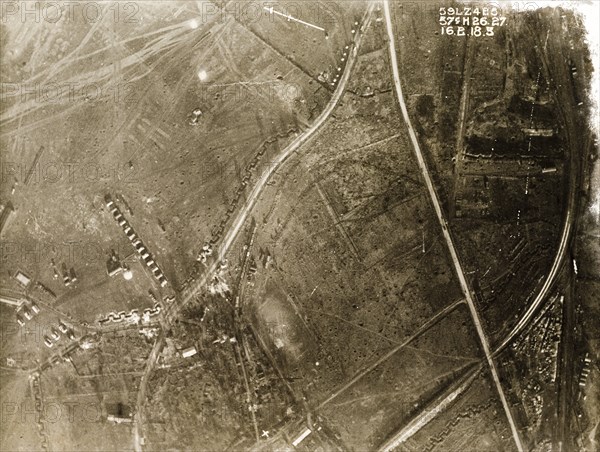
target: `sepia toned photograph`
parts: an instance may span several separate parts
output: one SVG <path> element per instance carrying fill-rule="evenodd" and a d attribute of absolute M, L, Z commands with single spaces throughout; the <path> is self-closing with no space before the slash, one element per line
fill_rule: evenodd
<path fill-rule="evenodd" d="M 600 0 L 0 0 L 0 452 L 163 452 L 600 452 L 600 42 Z"/>

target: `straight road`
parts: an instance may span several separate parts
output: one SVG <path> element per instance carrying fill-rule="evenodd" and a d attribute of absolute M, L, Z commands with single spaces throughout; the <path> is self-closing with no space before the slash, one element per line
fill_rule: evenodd
<path fill-rule="evenodd" d="M 156 340 L 146 363 L 146 368 L 142 376 L 136 399 L 136 411 L 134 417 L 133 433 L 134 449 L 135 452 L 142 452 L 142 439 L 145 439 L 144 427 L 145 417 L 145 406 L 147 386 L 149 377 L 154 368 L 154 366 L 162 349 L 164 336 L 161 334 Z"/>
<path fill-rule="evenodd" d="M 568 118 L 577 118 L 576 103 L 569 95 L 568 90 L 561 90 L 562 97 L 555 91 L 554 96 L 566 128 L 570 151 L 569 182 L 567 209 L 560 239 L 553 263 L 542 287 L 531 304 L 517 323 L 501 342 L 495 346 L 491 356 L 496 357 L 521 333 L 527 328 L 536 315 L 552 289 L 568 255 L 572 239 L 578 205 L 577 197 L 579 182 L 583 173 L 581 155 L 590 155 L 590 150 L 593 143 L 592 137 L 588 135 L 584 137 L 576 131 L 576 122 Z M 384 450 L 391 444 L 397 446 L 408 439 L 445 409 L 448 400 L 453 400 L 468 388 L 468 384 L 461 384 L 457 387 L 453 386 L 400 430 L 379 449 Z M 571 379 L 561 375 L 559 394 L 558 422 L 556 436 L 559 440 L 554 444 L 559 451 L 564 448 L 565 417 L 568 412 L 568 384 Z M 560 64 L 550 65 L 546 45 L 540 40 L 537 45 L 542 50 L 541 57 L 548 79 L 553 79 L 555 84 L 568 86 L 570 82 L 566 68 Z M 467 372 L 460 380 L 464 382 L 470 381 L 482 368 L 483 364 Z M 567 343 L 561 345 L 568 350 L 573 345 L 564 336 L 561 340 Z M 582 154 L 576 151 L 581 144 L 579 140 L 585 140 Z M 571 324 L 573 320 L 567 317 L 572 314 L 567 313 L 564 323 Z M 558 68 L 558 74 L 550 72 L 550 67 Z M 553 35 L 562 36 L 560 30 L 555 30 Z M 563 61 L 569 60 L 567 56 L 562 56 Z M 551 54 L 559 54 L 556 48 Z M 565 305 L 565 311 L 573 308 Z M 565 304 L 570 302 L 567 297 Z"/>
<path fill-rule="evenodd" d="M 519 452 L 524 450 L 517 427 L 506 399 L 487 339 L 466 279 L 455 248 L 437 193 L 435 189 L 407 111 L 403 96 L 399 73 L 391 14 L 388 0 L 383 0 L 384 11 L 388 38 L 390 59 L 396 92 L 404 120 L 408 128 L 410 138 L 423 176 L 428 190 L 445 239 L 463 292 L 468 305 L 486 358 L 501 401 L 508 419 L 515 442 Z"/>
<path fill-rule="evenodd" d="M 358 373 L 349 381 L 333 393 L 326 399 L 319 404 L 318 408 L 320 409 L 325 405 L 337 397 L 368 373 L 372 371 L 411 342 L 429 329 L 449 313 L 455 309 L 466 300 L 460 299 L 450 304 L 428 320 L 412 335 L 403 342 L 399 344 L 369 366 Z"/>

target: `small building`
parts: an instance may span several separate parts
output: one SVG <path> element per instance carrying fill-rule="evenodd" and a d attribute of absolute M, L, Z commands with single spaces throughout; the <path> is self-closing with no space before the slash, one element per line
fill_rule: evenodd
<path fill-rule="evenodd" d="M 312 431 L 311 429 L 307 428 L 293 441 L 292 445 L 295 447 L 296 447 L 308 436 L 309 436 Z"/>
<path fill-rule="evenodd" d="M 19 270 L 15 275 L 15 279 L 24 286 L 26 287 L 30 284 L 31 280 L 32 279 Z"/>
<path fill-rule="evenodd" d="M 118 424 L 123 423 L 131 423 L 133 419 L 132 413 L 130 407 L 120 402 L 115 404 L 107 404 L 107 421 L 113 422 Z"/>
<path fill-rule="evenodd" d="M 122 271 L 122 266 L 116 254 L 114 252 L 108 260 L 106 265 L 107 269 L 107 274 L 112 277 L 118 274 Z"/>
<path fill-rule="evenodd" d="M 127 417 L 123 417 L 110 414 L 107 417 L 107 421 L 117 423 L 115 424 L 128 423 L 132 423 L 132 418 Z"/>
<path fill-rule="evenodd" d="M 5 296 L 0 296 L 0 302 L 10 305 L 14 306 L 19 307 L 23 304 L 23 300 L 8 296 L 4 295 Z"/>
<path fill-rule="evenodd" d="M 50 331 L 50 336 L 53 341 L 58 341 L 60 338 L 60 336 L 58 332 L 55 328 L 51 328 Z"/>
<path fill-rule="evenodd" d="M 64 322 L 60 321 L 58 323 L 58 327 L 61 333 L 65 334 L 68 332 L 68 328 L 67 326 Z"/>
<path fill-rule="evenodd" d="M 164 275 L 162 273 L 158 278 L 159 282 L 161 287 L 165 287 L 168 283 L 168 282 Z"/>
<path fill-rule="evenodd" d="M 27 320 L 31 320 L 33 316 L 27 307 L 24 307 L 22 311 L 21 312 L 23 315 Z"/>
<path fill-rule="evenodd" d="M 196 350 L 195 346 L 192 346 L 187 348 L 182 351 L 182 357 L 184 358 L 188 358 L 197 354 L 197 350 Z"/>
<path fill-rule="evenodd" d="M 554 134 L 554 130 L 552 129 L 536 128 L 523 128 L 522 130 L 524 134 L 534 137 L 552 137 Z"/>

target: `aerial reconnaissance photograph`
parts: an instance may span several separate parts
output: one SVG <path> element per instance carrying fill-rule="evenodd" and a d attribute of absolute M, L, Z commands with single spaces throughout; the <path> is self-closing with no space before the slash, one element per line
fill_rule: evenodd
<path fill-rule="evenodd" d="M 69 1 L 1 0 L 0 5 L 0 451 L 284 451 L 545 452 L 600 451 L 600 171 L 598 148 L 600 2 L 596 1 L 213 0 Z"/>

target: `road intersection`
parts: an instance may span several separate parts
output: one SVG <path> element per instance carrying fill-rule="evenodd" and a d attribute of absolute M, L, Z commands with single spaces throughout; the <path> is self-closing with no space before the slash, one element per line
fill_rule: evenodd
<path fill-rule="evenodd" d="M 383 0 L 386 28 L 388 35 L 389 53 L 396 92 L 404 120 L 408 128 L 410 138 L 424 179 L 428 190 L 454 265 L 455 270 L 457 275 L 479 337 L 482 348 L 488 362 L 489 367 L 501 401 L 508 419 L 515 442 L 519 452 L 524 450 L 517 427 L 503 390 L 486 334 L 473 299 L 472 292 L 466 279 L 444 214 L 425 161 L 417 138 L 409 117 L 402 91 L 398 66 L 394 34 L 389 4 L 388 0 Z"/>
<path fill-rule="evenodd" d="M 494 359 L 531 321 L 553 286 L 564 262 L 572 234 L 573 212 L 572 207 L 568 209 L 559 246 L 551 268 L 540 291 L 508 335 L 495 347 L 491 346 L 486 334 L 473 297 L 473 292 L 466 278 L 444 213 L 407 110 L 402 91 L 391 13 L 388 0 L 382 2 L 388 41 L 390 61 L 395 90 L 404 121 L 407 127 L 411 143 L 427 188 L 465 298 L 463 302 L 468 305 L 491 374 L 509 423 L 516 446 L 519 451 L 524 450 L 517 426 L 502 387 Z M 343 96 L 353 68 L 356 62 L 363 33 L 358 33 L 346 65 L 336 88 L 329 102 L 313 124 L 281 151 L 269 167 L 264 171 L 248 196 L 246 201 L 227 231 L 214 258 L 197 280 L 188 286 L 175 303 L 165 309 L 165 319 L 170 320 L 176 317 L 186 305 L 200 293 L 215 273 L 221 262 L 227 255 L 251 214 L 263 191 L 274 174 L 300 147 L 314 137 L 336 108 Z M 465 391 L 482 368 L 483 364 L 469 371 L 432 405 L 433 409 L 427 409 L 382 446 L 382 450 L 391 450 L 427 423 Z M 371 19 L 377 2 L 372 2 L 363 19 L 361 30 L 366 29 Z M 146 378 L 140 386 L 140 394 L 145 394 Z M 136 443 L 136 450 L 141 450 L 138 433 Z M 143 402 L 144 396 L 138 398 L 138 410 Z M 347 385 L 331 396 L 328 401 L 345 389 Z M 152 352 L 150 360 L 157 360 L 157 354 Z M 570 188 L 570 201 L 576 189 Z M 144 419 L 139 419 L 135 431 L 139 433 L 138 423 Z M 153 369 L 150 362 L 146 370 Z M 435 319 L 446 313 L 445 309 Z"/>

